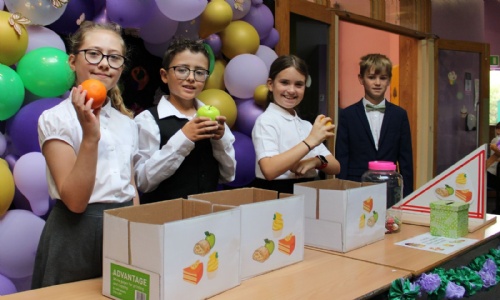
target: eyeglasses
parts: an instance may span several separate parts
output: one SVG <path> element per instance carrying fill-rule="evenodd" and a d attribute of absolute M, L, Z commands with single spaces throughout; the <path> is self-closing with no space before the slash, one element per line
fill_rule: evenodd
<path fill-rule="evenodd" d="M 117 69 L 123 66 L 125 62 L 125 57 L 121 55 L 115 54 L 110 54 L 106 55 L 104 54 L 100 51 L 96 49 L 85 49 L 77 51 L 77 53 L 82 52 L 84 52 L 84 56 L 87 62 L 94 65 L 98 65 L 103 59 L 104 58 L 106 58 L 109 66 L 114 69 Z"/>
<path fill-rule="evenodd" d="M 209 71 L 204 69 L 196 69 L 192 70 L 184 66 L 173 66 L 168 68 L 169 69 L 173 69 L 175 75 L 177 79 L 184 80 L 189 77 L 189 76 L 192 71 L 194 75 L 194 79 L 199 82 L 205 82 L 209 75 Z"/>

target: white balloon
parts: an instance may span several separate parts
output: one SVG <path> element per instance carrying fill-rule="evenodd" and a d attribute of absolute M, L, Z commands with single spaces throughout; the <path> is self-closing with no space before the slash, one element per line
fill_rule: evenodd
<path fill-rule="evenodd" d="M 43 47 L 53 47 L 61 50 L 66 52 L 66 47 L 63 41 L 59 35 L 52 30 L 48 28 L 41 26 L 31 25 L 26 27 L 28 34 L 28 46 L 26 52 L 27 53 L 35 49 Z"/>
<path fill-rule="evenodd" d="M 32 25 L 48 25 L 54 22 L 59 19 L 66 9 L 67 5 L 65 3 L 60 7 L 54 7 L 51 0 L 4 0 L 7 8 L 11 13 L 20 13 L 24 17 L 30 20 Z"/>

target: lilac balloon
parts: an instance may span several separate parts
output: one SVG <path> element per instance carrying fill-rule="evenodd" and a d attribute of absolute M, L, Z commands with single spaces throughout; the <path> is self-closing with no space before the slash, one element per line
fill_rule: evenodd
<path fill-rule="evenodd" d="M 199 18 L 198 18 L 188 21 L 180 22 L 179 21 L 177 29 L 174 35 L 176 37 L 182 37 L 190 39 L 197 39 L 199 38 L 199 34 L 200 22 Z"/>
<path fill-rule="evenodd" d="M 4 1 L 2 0 L 0 0 L 0 10 L 3 10 L 4 6 Z"/>
<path fill-rule="evenodd" d="M 18 292 L 27 291 L 27 290 L 31 290 L 32 274 L 31 275 L 23 278 L 11 278 L 12 283 L 14 284 Z"/>
<path fill-rule="evenodd" d="M 13 171 L 16 161 L 17 163 L 18 156 L 17 156 L 13 154 L 9 154 L 5 156 L 5 161 L 8 163 L 9 167 L 10 170 Z"/>
<path fill-rule="evenodd" d="M 238 131 L 243 133 L 249 137 L 251 137 L 253 128 L 255 124 L 256 119 L 264 112 L 263 108 L 256 104 L 253 98 L 237 101 L 237 118 L 235 122 L 235 127 Z"/>
<path fill-rule="evenodd" d="M 164 43 L 170 40 L 173 36 L 176 31 L 178 26 L 178 22 L 170 19 L 163 14 L 158 8 L 155 1 L 153 1 L 154 8 L 151 13 L 151 16 L 149 16 L 147 22 L 142 25 L 139 29 L 139 36 L 146 42 L 154 44 L 159 44 Z"/>
<path fill-rule="evenodd" d="M 39 117 L 44 110 L 51 108 L 60 103 L 63 100 L 59 98 L 43 98 L 30 103 L 24 106 L 11 118 L 7 122 L 6 132 L 9 136 L 12 142 L 16 154 L 20 156 L 30 152 L 40 152 L 41 150 L 38 141 L 38 133 L 37 129 Z"/>
<path fill-rule="evenodd" d="M 108 15 L 109 20 L 115 22 L 119 24 L 123 27 L 130 28 L 138 28 L 145 24 L 149 19 L 154 9 L 157 9 L 154 5 L 154 0 L 107 0 L 106 3 L 107 17 Z"/>
<path fill-rule="evenodd" d="M 274 28 L 272 28 L 268 36 L 264 38 L 261 38 L 260 43 L 262 45 L 268 46 L 270 48 L 274 48 L 277 44 L 279 40 L 279 32 Z"/>
<path fill-rule="evenodd" d="M 35 215 L 40 216 L 45 214 L 49 208 L 49 198 L 48 186 L 46 178 L 46 162 L 44 156 L 39 152 L 31 152 L 20 157 L 15 165 L 13 173 L 15 185 L 19 190 L 28 200 L 30 202 L 31 210 Z"/>
<path fill-rule="evenodd" d="M 4 155 L 7 148 L 7 140 L 5 136 L 0 131 L 0 157 L 2 157 Z"/>
<path fill-rule="evenodd" d="M 2 247 L 0 253 L 0 273 L 10 278 L 24 278 L 32 275 L 36 252 L 40 237 L 45 221 L 35 215 L 31 211 L 13 209 L 15 210 L 8 210 L 4 216 L 0 218 L 0 244 Z"/>
<path fill-rule="evenodd" d="M 224 0 L 231 6 L 233 13 L 232 21 L 241 19 L 250 11 L 251 5 L 251 1 L 249 0 Z"/>
<path fill-rule="evenodd" d="M 241 187 L 247 185 L 252 182 L 255 178 L 255 162 L 256 158 L 253 143 L 251 138 L 241 132 L 233 131 L 235 137 L 235 141 L 233 145 L 235 150 L 236 167 L 235 176 L 235 180 L 227 184 L 228 186 L 235 187 Z"/>
<path fill-rule="evenodd" d="M 269 72 L 271 65 L 278 56 L 275 51 L 270 48 L 267 46 L 263 45 L 259 45 L 259 47 L 255 55 L 262 59 L 266 65 Z"/>
<path fill-rule="evenodd" d="M 274 17 L 270 9 L 265 5 L 259 5 L 257 6 L 252 6 L 248 14 L 245 15 L 241 20 L 249 23 L 255 28 L 259 35 L 260 39 L 266 38 L 269 34 L 274 24 Z"/>
<path fill-rule="evenodd" d="M 35 49 L 43 47 L 51 47 L 59 49 L 66 52 L 66 47 L 63 41 L 59 35 L 52 30 L 48 28 L 41 26 L 37 26 L 34 25 L 30 26 L 26 26 L 28 34 L 28 46 L 26 52 L 27 53 Z"/>
<path fill-rule="evenodd" d="M 60 18 L 53 23 L 48 26 L 51 29 L 58 33 L 63 34 L 70 34 L 75 32 L 79 28 L 79 24 L 84 20 L 93 20 L 96 14 L 96 9 L 94 1 L 84 0 L 72 0 L 68 2 L 68 3 L 65 11 Z"/>
<path fill-rule="evenodd" d="M 161 12 L 166 16 L 172 20 L 178 21 L 180 22 L 192 20 L 198 17 L 204 10 L 208 4 L 208 0 L 156 0 L 157 5 Z"/>
<path fill-rule="evenodd" d="M 262 4 L 263 4 L 263 0 L 252 0 L 252 5 L 256 6 Z"/>
<path fill-rule="evenodd" d="M 216 57 L 220 55 L 222 44 L 222 42 L 219 35 L 214 33 L 214 34 L 209 35 L 204 41 L 206 43 L 211 47 L 213 52 Z"/>
<path fill-rule="evenodd" d="M 240 54 L 231 59 L 226 66 L 224 73 L 224 81 L 226 88 L 231 95 L 240 98 L 244 98 L 244 99 L 253 97 L 254 92 L 256 87 L 267 82 L 268 74 L 268 70 L 264 61 L 254 54 Z"/>
<path fill-rule="evenodd" d="M 0 296 L 3 296 L 15 293 L 17 292 L 16 286 L 14 284 L 10 279 L 1 274 L 0 275 Z M 1 2 L 0 9 L 3 4 Z"/>

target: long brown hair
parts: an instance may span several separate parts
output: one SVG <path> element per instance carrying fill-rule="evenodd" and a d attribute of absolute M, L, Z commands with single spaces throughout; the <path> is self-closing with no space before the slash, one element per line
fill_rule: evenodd
<path fill-rule="evenodd" d="M 121 26 L 117 24 L 112 22 L 104 23 L 98 23 L 90 21 L 84 21 L 76 32 L 69 37 L 69 48 L 71 53 L 76 55 L 80 49 L 85 39 L 86 35 L 90 32 L 94 30 L 107 30 L 117 35 L 120 39 L 122 43 L 121 44 L 124 56 L 126 57 L 127 53 L 127 48 L 123 39 Z M 107 93 L 111 100 L 112 106 L 123 114 L 133 119 L 134 113 L 125 106 L 121 92 L 120 88 L 116 85 L 107 92 Z"/>

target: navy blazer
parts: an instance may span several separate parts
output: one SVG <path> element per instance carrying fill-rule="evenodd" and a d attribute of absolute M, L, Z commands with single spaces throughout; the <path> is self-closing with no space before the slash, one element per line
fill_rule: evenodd
<path fill-rule="evenodd" d="M 336 135 L 335 156 L 341 165 L 341 170 L 337 178 L 354 181 L 361 181 L 361 177 L 364 172 L 368 170 L 368 162 L 377 160 L 380 161 L 391 161 L 399 165 L 399 172 L 403 178 L 403 196 L 405 197 L 413 191 L 413 171 L 412 148 L 410 127 L 407 112 L 402 108 L 385 100 L 386 109 L 384 115 L 380 133 L 378 151 L 375 147 L 375 144 L 362 100 L 340 111 Z"/>

